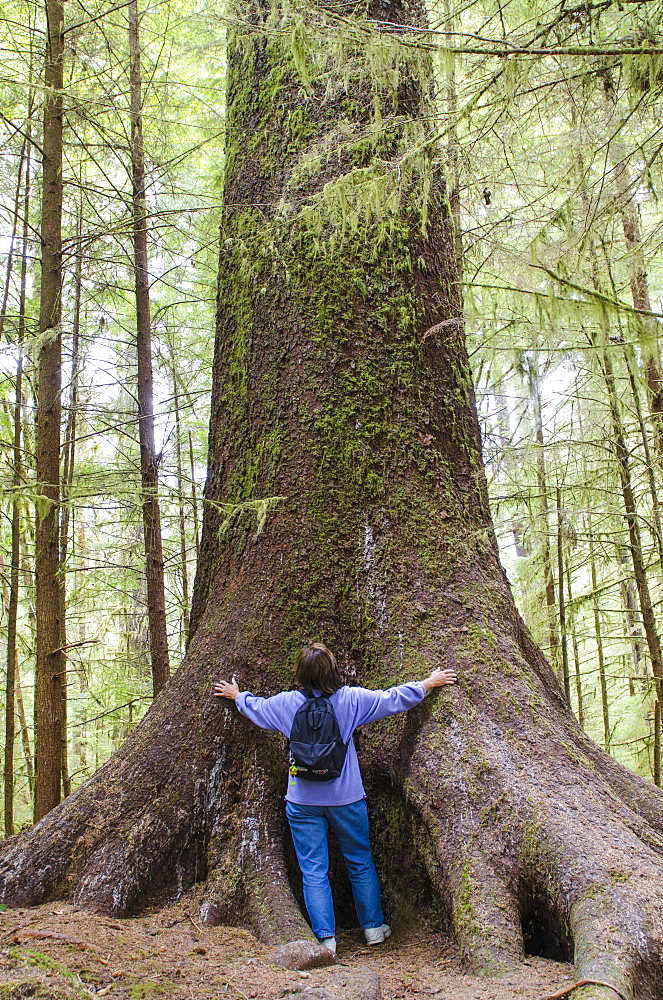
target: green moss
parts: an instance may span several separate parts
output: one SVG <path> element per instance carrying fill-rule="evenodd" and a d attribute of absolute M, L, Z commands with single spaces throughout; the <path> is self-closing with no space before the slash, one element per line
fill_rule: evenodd
<path fill-rule="evenodd" d="M 514 815 L 514 807 L 510 798 L 506 793 L 502 793 L 488 805 L 481 809 L 479 823 L 480 826 L 492 826 L 499 823 L 503 825 L 506 814 Z"/>
<path fill-rule="evenodd" d="M 83 992 L 75 991 L 69 988 L 60 989 L 56 987 L 46 985 L 34 979 L 22 979 L 0 984 L 0 1000 L 81 1000 L 90 996 L 88 991 Z"/>
<path fill-rule="evenodd" d="M 319 124 L 306 112 L 305 108 L 301 106 L 288 113 L 284 121 L 285 130 L 294 145 L 301 146 L 316 138 L 319 132 Z"/>
<path fill-rule="evenodd" d="M 474 915 L 475 911 L 473 903 L 473 893 L 471 875 L 471 867 L 468 861 L 464 866 L 462 872 L 454 897 L 454 925 L 458 936 L 462 935 L 463 930 L 470 926 L 474 927 Z"/>
<path fill-rule="evenodd" d="M 613 869 L 609 871 L 610 882 L 614 885 L 622 884 L 632 879 L 632 873 Z"/>
<path fill-rule="evenodd" d="M 73 982 L 75 978 L 74 974 L 63 964 L 55 960 L 48 955 L 39 951 L 31 949 L 21 951 L 15 947 L 10 950 L 10 956 L 26 965 L 40 968 L 61 976 Z"/>
<path fill-rule="evenodd" d="M 535 868 L 541 863 L 541 859 L 543 838 L 542 836 L 543 832 L 542 824 L 534 820 L 527 820 L 522 824 L 518 841 L 518 853 L 524 868 Z"/>
<path fill-rule="evenodd" d="M 587 758 L 578 753 L 574 748 L 564 741 L 560 739 L 560 743 L 564 748 L 568 756 L 575 764 L 580 766 L 583 770 L 587 770 L 589 763 Z"/>
<path fill-rule="evenodd" d="M 511 691 L 502 689 L 499 693 L 497 699 L 497 703 L 503 715 L 507 718 L 513 718 L 515 713 L 520 714 L 522 710 L 520 705 L 514 694 Z"/>
<path fill-rule="evenodd" d="M 168 988 L 165 984 L 155 982 L 150 980 L 146 980 L 142 982 L 132 985 L 129 992 L 130 1000 L 147 1000 L 149 997 L 168 992 Z"/>

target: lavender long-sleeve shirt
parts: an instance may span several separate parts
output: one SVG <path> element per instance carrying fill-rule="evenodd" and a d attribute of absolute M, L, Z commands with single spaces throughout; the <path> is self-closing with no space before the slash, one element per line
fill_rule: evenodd
<path fill-rule="evenodd" d="M 294 803 L 309 805 L 346 805 L 364 798 L 365 794 L 355 747 L 351 737 L 356 727 L 408 710 L 423 700 L 427 691 L 421 682 L 409 682 L 383 691 L 344 686 L 331 695 L 330 700 L 336 714 L 342 739 L 349 745 L 341 774 L 338 778 L 320 782 L 310 781 L 296 777 L 289 779 L 286 799 Z M 235 704 L 240 712 L 259 727 L 280 732 L 289 737 L 295 714 L 307 697 L 300 691 L 286 691 L 268 698 L 259 697 L 244 691 L 237 696 Z"/>

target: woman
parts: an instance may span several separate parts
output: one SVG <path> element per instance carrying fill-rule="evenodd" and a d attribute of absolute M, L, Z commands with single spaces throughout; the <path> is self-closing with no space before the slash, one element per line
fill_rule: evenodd
<path fill-rule="evenodd" d="M 264 698 L 240 690 L 235 680 L 217 682 L 214 695 L 234 701 L 240 713 L 261 728 L 279 731 L 289 738 L 295 715 L 310 694 L 327 696 L 334 710 L 347 752 L 340 776 L 326 781 L 306 780 L 292 769 L 286 796 L 286 812 L 302 876 L 305 901 L 313 932 L 322 944 L 336 953 L 334 909 L 328 874 L 328 827 L 333 828 L 348 870 L 358 917 L 369 945 L 382 943 L 392 931 L 385 922 L 380 903 L 380 889 L 370 847 L 368 819 L 364 789 L 352 735 L 357 727 L 409 709 L 420 703 L 430 689 L 457 682 L 455 671 L 435 669 L 425 680 L 402 684 L 383 691 L 343 685 L 334 654 L 322 643 L 311 643 L 300 650 L 296 658 L 295 677 L 299 689 Z"/>

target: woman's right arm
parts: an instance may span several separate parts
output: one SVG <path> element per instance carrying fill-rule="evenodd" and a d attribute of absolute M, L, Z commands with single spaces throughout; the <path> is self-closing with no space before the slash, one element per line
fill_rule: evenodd
<path fill-rule="evenodd" d="M 216 682 L 214 695 L 234 701 L 239 712 L 260 728 L 281 732 L 288 736 L 291 727 L 297 700 L 296 692 L 282 692 L 276 695 L 266 698 L 254 695 L 247 691 L 240 691 L 235 678 L 230 682 L 224 681 Z"/>

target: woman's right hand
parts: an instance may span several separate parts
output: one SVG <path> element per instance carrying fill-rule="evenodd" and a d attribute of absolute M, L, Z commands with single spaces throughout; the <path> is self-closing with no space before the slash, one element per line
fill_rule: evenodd
<path fill-rule="evenodd" d="M 434 688 L 456 683 L 458 678 L 454 669 L 438 669 L 433 670 L 427 678 L 421 681 L 427 693 Z"/>

